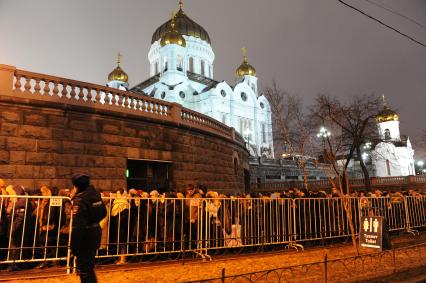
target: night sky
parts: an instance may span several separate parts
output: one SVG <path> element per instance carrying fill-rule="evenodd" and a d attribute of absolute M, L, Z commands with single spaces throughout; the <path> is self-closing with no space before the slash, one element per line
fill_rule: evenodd
<path fill-rule="evenodd" d="M 345 99 L 358 94 L 385 94 L 390 106 L 400 113 L 401 133 L 410 135 L 416 150 L 416 159 L 426 158 L 426 153 L 419 143 L 421 133 L 426 130 L 426 48 L 419 45 L 334 0 L 186 0 L 184 10 L 187 15 L 206 29 L 210 36 L 216 57 L 214 65 L 214 77 L 218 80 L 226 80 L 231 84 L 235 81 L 234 72 L 241 62 L 241 47 L 247 47 L 249 62 L 256 68 L 260 86 L 264 86 L 274 78 L 283 89 L 302 97 L 306 106 L 312 103 L 314 97 L 320 92 Z M 149 67 L 147 56 L 153 31 L 170 17 L 171 12 L 177 9 L 177 0 L 22 0 L 0 0 L 0 63 L 12 65 L 22 69 L 105 85 L 108 73 L 115 67 L 115 54 L 119 51 L 123 54 L 122 67 L 129 74 L 131 86 L 148 78 Z M 351 4 L 425 44 L 426 40 L 426 0 L 345 0 Z M 395 14 L 373 4 L 383 5 Z"/>

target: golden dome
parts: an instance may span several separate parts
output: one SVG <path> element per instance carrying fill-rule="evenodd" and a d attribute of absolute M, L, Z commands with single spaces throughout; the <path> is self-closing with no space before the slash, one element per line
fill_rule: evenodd
<path fill-rule="evenodd" d="M 119 81 L 127 83 L 128 81 L 128 75 L 121 69 L 120 64 L 120 59 L 121 55 L 119 52 L 117 55 L 117 66 L 108 76 L 108 81 Z"/>
<path fill-rule="evenodd" d="M 205 29 L 191 19 L 184 13 L 183 9 L 183 5 L 182 1 L 179 1 L 179 10 L 176 15 L 175 20 L 175 28 L 177 32 L 181 35 L 192 36 L 198 38 L 205 41 L 210 44 L 211 44 L 210 38 L 208 34 Z M 151 44 L 163 38 L 170 29 L 171 24 L 172 20 L 169 20 L 159 27 L 157 29 L 153 34 Z"/>
<path fill-rule="evenodd" d="M 161 47 L 169 44 L 176 44 L 181 46 L 184 47 L 186 46 L 186 42 L 183 36 L 176 30 L 175 25 L 175 21 L 176 15 L 173 13 L 169 29 L 164 35 L 161 39 L 160 43 Z"/>
<path fill-rule="evenodd" d="M 246 49 L 244 48 L 242 48 L 243 54 L 243 62 L 236 70 L 236 76 L 239 78 L 245 76 L 245 75 L 256 76 L 256 71 L 254 67 L 252 65 L 248 64 L 247 60 Z"/>
<path fill-rule="evenodd" d="M 394 111 L 390 109 L 385 105 L 382 111 L 379 112 L 377 116 L 376 114 L 376 120 L 378 123 L 390 121 L 399 121 L 399 115 Z"/>
<path fill-rule="evenodd" d="M 390 121 L 399 121 L 399 115 L 394 111 L 389 108 L 385 99 L 385 97 L 383 94 L 381 98 L 382 99 L 383 105 L 383 110 L 379 112 L 376 116 L 376 120 L 378 124 L 379 123 Z"/>

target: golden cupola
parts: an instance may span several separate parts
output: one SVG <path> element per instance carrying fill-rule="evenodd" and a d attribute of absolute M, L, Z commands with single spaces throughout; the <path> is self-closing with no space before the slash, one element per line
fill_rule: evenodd
<path fill-rule="evenodd" d="M 119 52 L 117 55 L 117 66 L 108 76 L 108 81 L 120 81 L 126 83 L 128 82 L 128 76 L 120 66 L 120 63 L 121 55 Z"/>
<path fill-rule="evenodd" d="M 243 56 L 243 62 L 236 70 L 236 76 L 239 78 L 248 75 L 252 76 L 256 76 L 256 71 L 254 67 L 248 63 L 247 58 L 247 53 L 246 48 L 242 48 Z"/>
<path fill-rule="evenodd" d="M 185 47 L 186 45 L 186 41 L 182 35 L 182 34 L 177 31 L 176 29 L 176 25 L 175 21 L 176 17 L 175 13 L 173 13 L 169 28 L 167 32 L 161 37 L 160 44 L 162 47 L 169 44 L 176 44 L 180 46 Z"/>
<path fill-rule="evenodd" d="M 382 97 L 383 103 L 383 110 L 382 110 L 376 115 L 376 119 L 377 123 L 379 123 L 391 121 L 399 121 L 399 115 L 394 111 L 389 108 L 385 100 L 384 94 Z"/>
<path fill-rule="evenodd" d="M 200 39 L 210 44 L 211 44 L 210 38 L 206 30 L 201 26 L 188 17 L 183 10 L 183 4 L 182 0 L 179 0 L 179 9 L 174 19 L 175 30 L 181 35 L 192 36 Z M 163 38 L 170 29 L 171 24 L 173 20 L 169 20 L 157 28 L 152 37 L 151 44 Z"/>

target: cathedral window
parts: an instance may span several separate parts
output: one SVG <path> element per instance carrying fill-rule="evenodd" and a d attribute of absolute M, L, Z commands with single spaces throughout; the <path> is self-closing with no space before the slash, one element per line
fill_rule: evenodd
<path fill-rule="evenodd" d="M 194 61 L 193 57 L 190 57 L 189 60 L 189 70 L 190 72 L 194 72 Z"/>
<path fill-rule="evenodd" d="M 386 140 L 390 140 L 391 138 L 390 132 L 389 129 L 385 129 L 384 133 L 385 139 Z"/>
<path fill-rule="evenodd" d="M 260 106 L 263 110 L 264 108 L 264 103 L 262 102 L 260 102 Z"/>
<path fill-rule="evenodd" d="M 244 101 L 248 100 L 247 99 L 247 94 L 245 92 L 241 92 L 241 99 Z"/>
<path fill-rule="evenodd" d="M 167 94 L 163 91 L 161 94 L 161 98 L 164 99 L 166 95 Z"/>
<path fill-rule="evenodd" d="M 219 92 L 221 93 L 222 97 L 226 97 L 226 93 L 223 89 Z"/>
<path fill-rule="evenodd" d="M 180 98 L 184 99 L 185 97 L 185 93 L 182 91 L 180 91 L 179 94 Z"/>
<path fill-rule="evenodd" d="M 263 123 L 261 124 L 262 130 L 262 143 L 266 143 L 266 134 L 265 123 Z"/>
<path fill-rule="evenodd" d="M 183 60 L 182 56 L 177 56 L 177 70 L 179 71 L 183 71 Z"/>
<path fill-rule="evenodd" d="M 390 161 L 388 160 L 386 160 L 386 167 L 388 176 L 391 176 Z"/>
<path fill-rule="evenodd" d="M 168 64 L 167 57 L 164 57 L 163 70 L 163 71 L 167 71 L 168 67 Z"/>
<path fill-rule="evenodd" d="M 204 60 L 201 60 L 201 75 L 204 76 L 205 76 L 205 64 Z"/>

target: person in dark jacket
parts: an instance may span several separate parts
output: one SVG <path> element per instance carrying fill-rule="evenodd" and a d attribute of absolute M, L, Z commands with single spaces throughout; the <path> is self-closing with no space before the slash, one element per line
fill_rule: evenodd
<path fill-rule="evenodd" d="M 101 229 L 99 223 L 106 215 L 106 209 L 104 204 L 102 201 L 100 193 L 96 191 L 94 187 L 90 185 L 90 177 L 85 174 L 75 174 L 72 178 L 73 185 L 77 192 L 73 199 L 73 203 L 72 212 L 73 216 L 71 242 L 71 248 L 72 252 L 77 258 L 77 270 L 82 283 L 88 282 L 97 282 L 96 276 L 94 271 L 96 250 L 100 247 L 101 235 Z"/>

